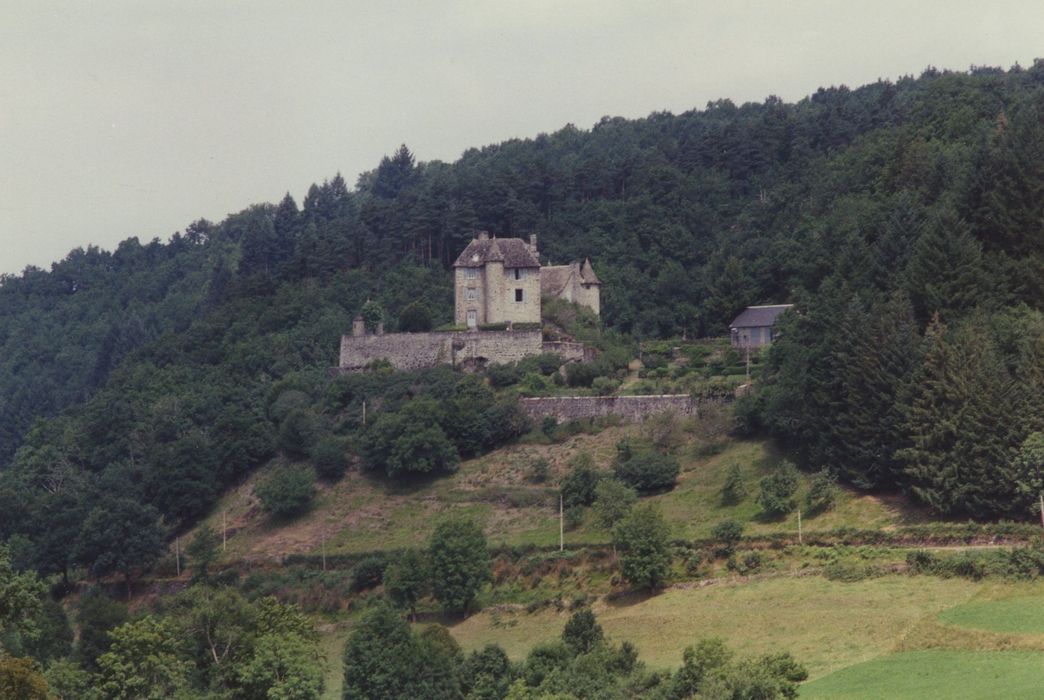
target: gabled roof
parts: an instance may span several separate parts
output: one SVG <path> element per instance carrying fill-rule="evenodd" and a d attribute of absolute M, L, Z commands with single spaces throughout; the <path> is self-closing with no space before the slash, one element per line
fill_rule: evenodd
<path fill-rule="evenodd" d="M 729 328 L 752 327 L 768 327 L 773 326 L 779 315 L 794 305 L 792 304 L 777 305 L 749 306 L 734 319 Z"/>
<path fill-rule="evenodd" d="M 541 294 L 548 296 L 558 296 L 565 288 L 574 274 L 579 274 L 576 263 L 568 265 L 552 266 L 546 266 L 542 267 L 540 272 Z"/>
<path fill-rule="evenodd" d="M 580 271 L 580 275 L 583 282 L 587 284 L 596 284 L 600 285 L 600 281 L 595 273 L 588 257 L 586 258 Z"/>
<path fill-rule="evenodd" d="M 539 261 L 526 242 L 518 238 L 494 238 L 484 239 L 475 239 L 470 242 L 454 263 L 454 267 L 480 267 L 489 262 L 502 262 L 506 268 L 536 268 L 540 267 Z"/>

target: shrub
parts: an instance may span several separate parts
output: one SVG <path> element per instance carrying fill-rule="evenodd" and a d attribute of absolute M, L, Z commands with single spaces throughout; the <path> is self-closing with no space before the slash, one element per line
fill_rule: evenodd
<path fill-rule="evenodd" d="M 594 614 L 588 607 L 573 614 L 566 623 L 562 633 L 563 642 L 575 655 L 588 653 L 604 642 L 604 634 L 602 628 L 597 622 Z"/>
<path fill-rule="evenodd" d="M 584 516 L 584 507 L 577 505 L 564 508 L 563 519 L 563 528 L 570 531 L 576 530 L 583 522 Z"/>
<path fill-rule="evenodd" d="M 677 458 L 652 451 L 647 451 L 634 454 L 624 461 L 618 461 L 615 468 L 615 475 L 622 481 L 642 493 L 646 493 L 670 489 L 674 487 L 680 468 Z"/>
<path fill-rule="evenodd" d="M 612 395 L 621 383 L 608 377 L 600 376 L 594 379 L 591 385 L 595 392 L 600 396 L 605 396 Z"/>
<path fill-rule="evenodd" d="M 517 366 L 510 364 L 492 364 L 487 367 L 486 374 L 491 386 L 495 388 L 502 388 L 516 384 L 522 379 L 522 373 Z"/>
<path fill-rule="evenodd" d="M 265 511 L 278 518 L 287 518 L 296 516 L 306 511 L 311 505 L 315 495 L 315 473 L 311 468 L 293 467 L 281 467 L 274 472 L 256 488 L 256 493 Z"/>
<path fill-rule="evenodd" d="M 343 477 L 348 465 L 345 440 L 333 435 L 327 435 L 318 439 L 310 451 L 311 460 L 317 472 L 318 476 L 328 481 L 335 481 Z"/>
<path fill-rule="evenodd" d="M 381 555 L 371 555 L 360 560 L 351 570 L 351 591 L 358 592 L 374 588 L 382 583 L 385 571 L 388 563 L 385 557 Z"/>
<path fill-rule="evenodd" d="M 594 469 L 592 457 L 585 453 L 580 453 L 571 462 L 572 469 L 563 480 L 561 486 L 562 497 L 565 507 L 591 505 L 595 498 L 595 488 L 599 480 L 599 475 Z"/>
<path fill-rule="evenodd" d="M 281 451 L 290 458 L 297 459 L 307 457 L 310 450 L 316 439 L 318 432 L 318 422 L 314 414 L 309 409 L 297 408 L 289 411 L 286 416 L 280 424 L 278 432 L 278 446 Z"/>
<path fill-rule="evenodd" d="M 361 309 L 360 314 L 364 320 L 365 326 L 370 332 L 375 332 L 379 324 L 383 323 L 385 316 L 385 312 L 382 306 L 378 302 L 367 300 Z"/>
<path fill-rule="evenodd" d="M 938 558 L 932 553 L 926 550 L 916 550 L 908 553 L 906 557 L 906 561 L 909 572 L 914 574 L 934 572 L 938 564 Z"/>
<path fill-rule="evenodd" d="M 760 492 L 757 500 L 767 515 L 771 517 L 780 517 L 794 510 L 796 506 L 794 495 L 798 488 L 798 474 L 796 469 L 789 461 L 783 461 L 773 474 L 762 479 L 760 483 Z"/>
<path fill-rule="evenodd" d="M 720 544 L 716 552 L 721 556 L 730 556 L 734 551 L 736 546 L 742 538 L 743 529 L 743 525 L 739 522 L 735 520 L 726 520 L 717 524 L 711 531 L 712 537 Z"/>
<path fill-rule="evenodd" d="M 566 365 L 566 381 L 569 387 L 590 387 L 594 381 L 601 373 L 596 365 L 588 363 L 570 363 Z"/>
<path fill-rule="evenodd" d="M 593 510 L 598 524 L 606 528 L 611 528 L 628 514 L 637 499 L 636 491 L 617 479 L 608 478 L 600 480 L 595 488 L 595 499 L 593 505 Z"/>
<path fill-rule="evenodd" d="M 813 475 L 809 489 L 805 497 L 805 507 L 810 514 L 818 513 L 831 509 L 834 505 L 838 492 L 836 484 L 836 476 L 828 470 L 823 470 Z"/>
<path fill-rule="evenodd" d="M 548 463 L 545 459 L 539 459 L 531 465 L 528 476 L 528 480 L 533 483 L 545 483 L 550 476 L 550 467 Z"/>
<path fill-rule="evenodd" d="M 433 327 L 433 323 L 429 309 L 424 305 L 419 302 L 412 302 L 404 307 L 400 313 L 399 320 L 399 330 L 403 332 L 424 332 L 431 331 Z"/>
<path fill-rule="evenodd" d="M 724 505 L 734 505 L 740 503 L 747 495 L 747 489 L 742 477 L 742 475 L 739 465 L 733 464 L 728 471 L 721 492 L 721 500 Z"/>
<path fill-rule="evenodd" d="M 730 556 L 727 562 L 727 568 L 741 575 L 749 575 L 757 572 L 761 568 L 763 561 L 761 554 L 756 551 L 745 552 L 741 557 L 734 556 Z"/>

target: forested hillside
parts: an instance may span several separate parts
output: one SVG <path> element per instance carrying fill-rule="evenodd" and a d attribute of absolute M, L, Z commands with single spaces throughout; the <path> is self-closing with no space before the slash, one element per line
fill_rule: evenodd
<path fill-rule="evenodd" d="M 332 440 L 370 440 L 346 417 L 345 408 L 387 387 L 327 384 L 325 368 L 335 363 L 338 338 L 368 298 L 384 307 L 392 331 L 405 307 L 416 302 L 435 325 L 451 320 L 450 262 L 479 228 L 502 236 L 538 233 L 543 254 L 554 263 L 590 256 L 603 282 L 603 322 L 613 331 L 639 338 L 724 334 L 731 316 L 747 304 L 793 301 L 799 305 L 771 356 L 761 392 L 741 406 L 744 428 L 776 435 L 807 468 L 829 468 L 862 487 L 906 487 L 940 511 L 982 516 L 1027 516 L 1044 468 L 1031 436 L 1042 429 L 1044 382 L 1044 62 L 1027 69 L 940 72 L 852 89 L 829 87 L 793 105 L 774 99 L 738 106 L 724 100 L 682 115 L 654 114 L 638 121 L 607 117 L 588 131 L 568 126 L 553 134 L 469 150 L 455 163 L 418 162 L 404 146 L 349 188 L 340 175 L 310 189 L 300 206 L 288 195 L 281 203 L 255 205 L 215 225 L 201 220 L 163 244 L 126 241 L 113 253 L 78 250 L 47 272 L 31 269 L 0 284 L 0 538 L 18 536 L 20 555 L 43 571 L 62 572 L 77 562 L 97 573 L 129 572 L 148 563 L 147 522 L 183 526 L 205 513 L 223 489 L 278 452 L 303 455 Z M 412 411 L 409 415 L 427 436 L 442 433 L 458 453 L 511 438 L 457 417 Z M 114 555 L 111 541 L 141 536 L 140 553 Z M 440 397 L 447 379 L 422 380 L 413 394 Z M 488 387 L 467 387 L 493 407 Z"/>

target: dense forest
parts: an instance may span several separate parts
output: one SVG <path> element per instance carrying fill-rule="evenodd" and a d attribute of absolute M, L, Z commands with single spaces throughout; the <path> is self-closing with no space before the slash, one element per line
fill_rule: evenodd
<path fill-rule="evenodd" d="M 797 303 L 769 357 L 759 392 L 739 405 L 740 429 L 773 435 L 805 469 L 829 469 L 862 488 L 905 488 L 941 512 L 980 517 L 1027 517 L 1044 478 L 1044 195 L 1044 61 L 1031 68 L 939 72 L 861 87 L 823 89 L 793 105 L 775 98 L 739 106 L 725 100 L 679 115 L 658 112 L 644 119 L 605 118 L 588 130 L 568 126 L 555 133 L 469 150 L 455 163 L 419 162 L 404 145 L 349 187 L 340 175 L 311 187 L 304 200 L 255 205 L 218 223 L 197 221 L 165 242 L 129 239 L 112 252 L 77 249 L 48 272 L 34 268 L 0 279 L 0 528 L 19 564 L 55 574 L 81 564 L 93 574 L 132 573 L 149 564 L 166 528 L 184 528 L 209 510 L 221 491 L 278 453 L 294 458 L 357 450 L 391 474 L 410 455 L 438 453 L 431 470 L 453 468 L 455 460 L 512 438 L 523 426 L 497 431 L 511 413 L 484 383 L 435 373 L 413 383 L 371 378 L 330 383 L 324 370 L 335 363 L 338 339 L 368 299 L 381 307 L 392 330 L 419 311 L 435 325 L 452 320 L 450 262 L 480 228 L 502 236 L 539 234 L 544 259 L 557 263 L 589 256 L 603 281 L 603 323 L 615 334 L 637 339 L 723 335 L 734 313 L 751 303 Z M 368 397 L 384 401 L 389 415 L 362 431 L 353 408 Z M 391 425 L 412 425 L 424 444 L 381 444 Z M 431 408 L 458 390 L 475 400 L 446 410 Z M 407 409 L 403 400 L 414 395 L 436 399 Z"/>

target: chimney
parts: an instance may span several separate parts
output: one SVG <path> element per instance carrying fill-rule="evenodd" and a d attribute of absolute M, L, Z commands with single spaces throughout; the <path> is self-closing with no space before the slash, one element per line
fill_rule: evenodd
<path fill-rule="evenodd" d="M 484 231 L 479 231 L 477 240 L 481 241 L 485 241 L 489 239 L 489 235 L 488 231 L 482 230 Z"/>
<path fill-rule="evenodd" d="M 534 255 L 537 254 L 537 234 L 530 234 L 529 239 L 529 246 L 530 250 Z"/>

